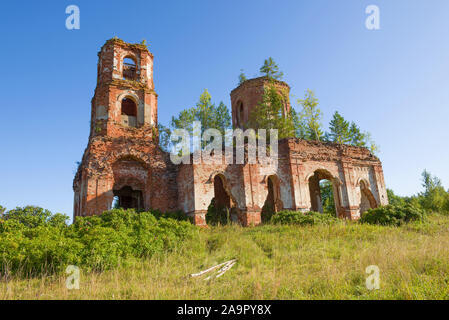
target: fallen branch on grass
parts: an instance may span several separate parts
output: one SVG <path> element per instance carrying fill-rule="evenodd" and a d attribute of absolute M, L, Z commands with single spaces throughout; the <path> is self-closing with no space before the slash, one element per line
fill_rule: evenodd
<path fill-rule="evenodd" d="M 221 267 L 222 268 L 218 270 L 218 273 L 215 278 L 221 277 L 223 274 L 233 267 L 237 260 L 235 259 L 233 259 L 228 261 L 217 265 L 205 270 L 195 274 L 191 274 L 190 276 L 193 277 L 198 277 L 202 275 L 212 271 L 216 269 Z M 208 280 L 211 279 L 212 275 L 204 279 L 204 280 Z"/>

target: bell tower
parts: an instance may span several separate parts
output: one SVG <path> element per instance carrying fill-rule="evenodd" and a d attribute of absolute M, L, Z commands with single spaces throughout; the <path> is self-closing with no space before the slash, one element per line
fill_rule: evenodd
<path fill-rule="evenodd" d="M 143 44 L 129 44 L 119 39 L 111 39 L 106 42 L 99 52 L 97 84 L 92 102 L 91 136 L 102 135 L 116 137 L 128 133 L 140 131 L 141 133 L 151 131 L 151 127 L 157 127 L 157 95 L 154 90 L 153 73 L 153 56 L 148 50 L 147 46 Z"/>
<path fill-rule="evenodd" d="M 88 144 L 74 179 L 73 188 L 75 193 L 74 206 L 74 217 L 99 214 L 114 207 L 133 208 L 138 210 L 159 209 L 163 211 L 175 210 L 177 206 L 177 193 L 176 186 L 173 182 L 176 177 L 176 170 L 169 160 L 169 155 L 161 151 L 158 145 L 157 120 L 157 95 L 154 90 L 153 71 L 153 57 L 145 44 L 131 44 L 116 38 L 106 41 L 98 54 L 97 83 L 94 96 L 91 102 L 91 124 Z"/>

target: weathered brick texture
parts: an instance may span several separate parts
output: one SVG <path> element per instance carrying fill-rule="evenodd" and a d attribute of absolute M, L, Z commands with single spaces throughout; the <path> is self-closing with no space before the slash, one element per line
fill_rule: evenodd
<path fill-rule="evenodd" d="M 365 148 L 330 143 L 314 142 L 291 138 L 279 140 L 279 161 L 277 167 L 254 164 L 186 164 L 174 165 L 167 154 L 158 147 L 157 129 L 157 95 L 154 90 L 153 75 L 153 56 L 144 45 L 132 45 L 117 39 L 107 41 L 99 53 L 97 88 L 92 103 L 92 117 L 89 141 L 74 180 L 74 216 L 96 215 L 111 208 L 116 195 L 122 202 L 146 209 L 158 209 L 162 211 L 181 210 L 191 217 L 196 225 L 205 225 L 207 210 L 214 196 L 220 202 L 232 206 L 235 220 L 246 226 L 260 224 L 262 208 L 267 201 L 273 204 L 276 210 L 286 209 L 295 210 L 321 210 L 319 180 L 326 179 L 332 182 L 337 214 L 340 218 L 357 219 L 364 210 L 388 203 L 381 162 Z M 268 81 L 264 78 L 256 78 L 245 82 L 231 92 L 232 116 L 234 126 L 239 127 L 247 121 L 250 113 L 261 100 Z M 123 113 L 121 105 L 124 98 L 133 100 L 136 106 L 135 125 L 126 125 L 129 118 L 135 116 Z M 288 93 L 289 89 L 287 84 L 277 80 L 276 86 Z M 128 57 L 134 60 L 136 67 L 124 65 L 123 61 Z M 218 187 L 221 191 L 216 195 Z M 271 185 L 269 194 L 269 180 Z"/>

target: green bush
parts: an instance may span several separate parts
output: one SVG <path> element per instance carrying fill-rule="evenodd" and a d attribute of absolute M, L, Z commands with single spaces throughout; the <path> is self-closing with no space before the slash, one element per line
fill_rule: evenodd
<path fill-rule="evenodd" d="M 187 215 L 183 212 L 182 211 L 178 211 L 162 213 L 162 212 L 158 210 L 154 210 L 150 212 L 157 218 L 170 218 L 175 220 L 184 221 L 189 221 L 189 219 Z"/>
<path fill-rule="evenodd" d="M 206 223 L 209 225 L 226 225 L 230 223 L 230 219 L 231 209 L 221 206 L 217 205 L 215 201 L 215 198 L 213 198 L 207 210 L 206 217 Z"/>
<path fill-rule="evenodd" d="M 44 274 L 54 273 L 60 271 L 69 264 L 79 264 L 82 246 L 76 239 L 70 238 L 65 236 L 63 228 L 51 226 L 39 226 L 31 228 L 25 226 L 16 221 L 7 221 L 1 220 L 0 237 L 0 274 L 13 273 L 19 273 L 27 275 Z"/>
<path fill-rule="evenodd" d="M 272 218 L 275 213 L 274 209 L 271 205 L 266 203 L 262 208 L 261 215 L 261 219 L 262 223 L 270 223 L 270 222 Z"/>
<path fill-rule="evenodd" d="M 278 224 L 287 224 L 306 225 L 329 224 L 333 224 L 339 221 L 336 217 L 328 214 L 310 211 L 305 213 L 298 211 L 293 211 L 285 210 L 277 213 L 273 215 L 271 219 L 271 223 Z"/>
<path fill-rule="evenodd" d="M 370 209 L 363 213 L 361 217 L 360 222 L 364 223 L 382 225 L 386 225 L 399 226 L 410 221 L 424 220 L 424 213 L 422 210 L 415 207 L 409 204 L 401 205 L 390 205 L 379 207 L 374 209 Z"/>
<path fill-rule="evenodd" d="M 34 207 L 26 207 L 12 210 L 0 218 L 0 274 L 17 273 L 23 275 L 49 274 L 62 271 L 69 265 L 76 265 L 87 270 L 95 270 L 99 271 L 111 268 L 130 258 L 139 258 L 148 257 L 158 252 L 169 251 L 182 246 L 185 240 L 193 238 L 196 234 L 196 228 L 188 222 L 166 218 L 160 214 L 153 215 L 152 212 L 136 212 L 132 210 L 115 209 L 104 213 L 98 216 L 84 217 L 77 217 L 76 222 L 69 226 L 65 223 L 66 217 L 62 215 L 53 215 L 47 210 Z"/>
<path fill-rule="evenodd" d="M 45 226 L 49 225 L 56 226 L 65 226 L 69 218 L 66 216 L 59 213 L 54 215 L 48 210 L 39 207 L 31 206 L 27 206 L 23 208 L 17 208 L 9 211 L 0 218 L 7 220 L 14 220 L 19 222 L 29 228 L 34 228 L 40 226 Z"/>

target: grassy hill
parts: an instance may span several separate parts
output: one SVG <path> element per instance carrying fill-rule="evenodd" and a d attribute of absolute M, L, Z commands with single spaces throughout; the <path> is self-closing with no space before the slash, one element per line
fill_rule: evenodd
<path fill-rule="evenodd" d="M 253 228 L 244 228 L 237 226 L 212 227 L 208 229 L 196 229 L 198 235 L 171 251 L 154 255 L 146 259 L 135 259 L 123 261 L 120 266 L 101 272 L 81 271 L 80 290 L 66 290 L 66 275 L 59 273 L 54 275 L 23 278 L 11 276 L 0 282 L 0 299 L 203 299 L 449 299 L 449 216 L 433 214 L 424 222 L 413 222 L 397 227 L 376 226 L 350 222 L 342 222 L 332 225 L 298 226 L 267 225 Z M 236 265 L 220 278 L 206 281 L 202 278 L 192 278 L 188 275 L 234 258 L 238 259 Z M 365 267 L 376 264 L 380 270 L 380 289 L 371 291 L 365 287 Z"/>

